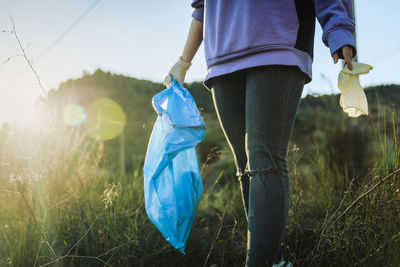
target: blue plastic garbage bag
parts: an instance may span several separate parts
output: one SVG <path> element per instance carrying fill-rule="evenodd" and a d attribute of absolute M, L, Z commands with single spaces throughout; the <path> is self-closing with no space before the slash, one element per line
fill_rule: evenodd
<path fill-rule="evenodd" d="M 175 248 L 184 254 L 186 243 L 194 221 L 196 209 L 203 195 L 203 188 L 195 146 L 204 139 L 205 131 L 204 122 L 201 117 L 194 100 L 188 90 L 172 78 L 171 87 L 164 90 L 153 96 L 152 103 L 154 108 L 158 115 L 152 131 L 147 150 L 144 165 L 144 186 L 146 211 L 151 221 L 160 231 L 166 240 Z"/>

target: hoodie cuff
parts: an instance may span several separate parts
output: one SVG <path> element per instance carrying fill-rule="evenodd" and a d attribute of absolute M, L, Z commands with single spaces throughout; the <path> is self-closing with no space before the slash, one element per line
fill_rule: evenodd
<path fill-rule="evenodd" d="M 353 47 L 353 58 L 356 54 L 356 47 L 354 39 L 353 34 L 352 32 L 345 28 L 339 28 L 328 33 L 327 36 L 327 41 L 329 45 L 331 55 L 332 55 L 338 50 L 345 45 L 349 45 Z M 339 51 L 339 58 L 343 60 L 343 56 L 341 51 Z"/>
<path fill-rule="evenodd" d="M 192 16 L 193 18 L 202 23 L 203 23 L 204 7 L 201 7 L 197 8 L 193 11 Z"/>

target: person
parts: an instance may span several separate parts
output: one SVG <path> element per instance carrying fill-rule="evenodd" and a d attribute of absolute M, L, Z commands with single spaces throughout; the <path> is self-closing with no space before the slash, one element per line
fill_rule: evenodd
<path fill-rule="evenodd" d="M 310 82 L 312 78 L 313 47 L 316 17 L 323 30 L 322 41 L 328 47 L 335 63 L 340 59 L 344 59 L 346 65 L 352 70 L 352 59 L 356 54 L 354 37 L 355 25 L 353 18 L 353 6 L 351 0 L 253 0 L 249 1 L 231 0 L 192 0 L 191 5 L 194 9 L 190 28 L 182 54 L 170 70 L 163 83 L 168 87 L 171 81 L 170 75 L 182 83 L 195 55 L 203 40 L 207 67 L 204 85 L 211 93 L 218 119 L 233 154 L 245 212 L 248 222 L 246 266 L 290 266 L 290 262 L 285 263 L 280 245 L 283 239 L 289 208 L 289 173 L 286 160 L 287 149 L 304 85 Z"/>

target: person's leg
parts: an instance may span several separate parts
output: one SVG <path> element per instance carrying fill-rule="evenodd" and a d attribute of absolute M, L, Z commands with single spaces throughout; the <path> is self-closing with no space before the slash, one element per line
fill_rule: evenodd
<path fill-rule="evenodd" d="M 242 196 L 242 201 L 247 219 L 248 207 L 249 183 L 249 178 L 245 173 L 245 169 L 247 162 L 247 158 L 245 150 L 245 89 L 246 84 L 242 72 L 236 72 L 234 73 L 217 77 L 211 80 L 211 88 L 212 96 L 217 115 L 222 129 L 233 154 L 235 163 Z"/>
<path fill-rule="evenodd" d="M 246 150 L 248 161 L 246 172 L 250 177 L 248 222 L 248 247 L 246 265 L 250 267 L 257 266 L 270 266 L 280 260 L 280 248 L 287 220 L 289 205 L 289 174 L 286 162 L 287 147 L 294 123 L 296 113 L 305 81 L 305 75 L 295 66 L 279 66 L 275 65 L 252 68 L 246 70 Z"/>

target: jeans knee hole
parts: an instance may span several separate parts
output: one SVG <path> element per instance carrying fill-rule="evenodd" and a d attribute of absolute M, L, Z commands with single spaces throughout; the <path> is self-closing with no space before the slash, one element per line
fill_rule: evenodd
<path fill-rule="evenodd" d="M 272 167 L 267 168 L 258 169 L 250 170 L 246 170 L 245 173 L 246 174 L 250 177 L 254 176 L 258 174 L 262 174 L 273 173 L 278 173 L 278 175 L 281 171 L 280 169 Z"/>

